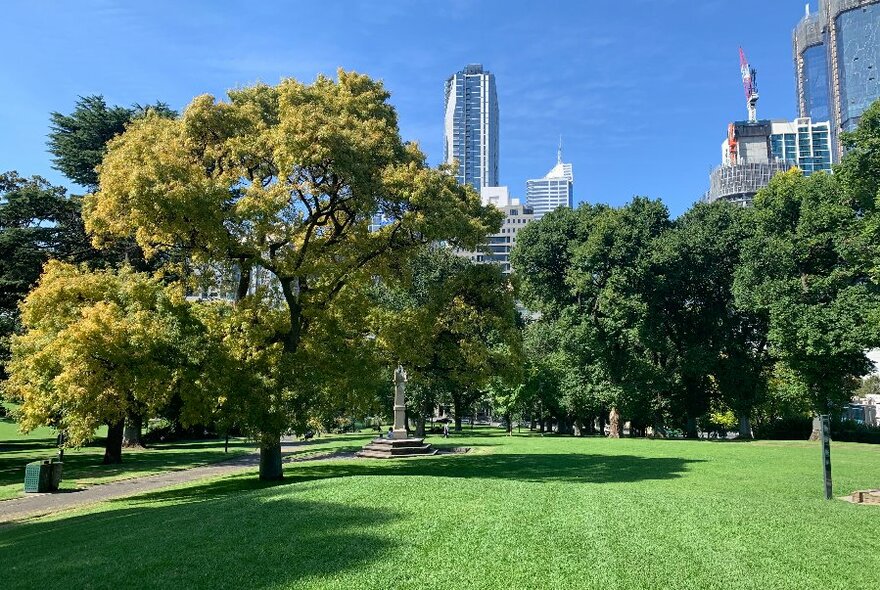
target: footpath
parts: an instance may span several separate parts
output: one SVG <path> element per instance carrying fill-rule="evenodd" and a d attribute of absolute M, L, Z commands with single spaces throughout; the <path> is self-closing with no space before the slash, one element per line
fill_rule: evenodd
<path fill-rule="evenodd" d="M 100 502 L 132 496 L 182 484 L 238 473 L 257 468 L 259 464 L 259 452 L 254 452 L 218 463 L 149 476 L 139 477 L 100 484 L 79 490 L 62 491 L 53 493 L 36 493 L 13 499 L 0 501 L 0 525 L 7 523 L 73 509 Z M 286 456 L 292 454 L 302 443 L 284 441 L 282 445 L 282 454 Z"/>

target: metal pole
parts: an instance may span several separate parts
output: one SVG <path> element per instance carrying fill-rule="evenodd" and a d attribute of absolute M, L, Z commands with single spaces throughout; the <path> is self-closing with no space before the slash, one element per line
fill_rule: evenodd
<path fill-rule="evenodd" d="M 828 500 L 832 499 L 832 485 L 831 470 L 830 447 L 830 420 L 828 415 L 821 415 L 820 417 L 823 464 L 825 499 Z"/>

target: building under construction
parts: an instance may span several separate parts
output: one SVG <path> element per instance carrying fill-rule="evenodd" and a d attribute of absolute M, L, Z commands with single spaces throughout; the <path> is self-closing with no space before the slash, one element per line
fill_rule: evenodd
<path fill-rule="evenodd" d="M 739 164 L 730 166 L 720 165 L 710 173 L 710 188 L 705 200 L 711 202 L 721 199 L 740 205 L 745 206 L 749 204 L 760 189 L 767 186 L 774 175 L 778 172 L 790 169 L 790 165 L 781 161 L 775 162 Z"/>
<path fill-rule="evenodd" d="M 827 120 L 814 123 L 810 117 L 799 118 L 793 122 L 783 121 L 758 120 L 756 109 L 758 98 L 756 82 L 756 70 L 748 64 L 744 52 L 740 49 L 741 74 L 744 88 L 749 119 L 729 124 L 727 137 L 721 145 L 721 164 L 710 173 L 710 187 L 703 200 L 710 202 L 724 200 L 747 206 L 760 189 L 767 186 L 774 174 L 797 166 L 807 175 L 817 171 L 831 171 L 831 145 L 830 124 Z"/>
<path fill-rule="evenodd" d="M 728 138 L 721 144 L 722 163 L 710 173 L 710 188 L 704 199 L 710 203 L 720 199 L 747 206 L 759 190 L 769 184 L 770 180 L 776 173 L 797 167 L 806 175 L 821 171 L 830 173 L 832 158 L 830 124 L 826 121 L 814 123 L 810 118 L 800 118 L 793 121 L 737 121 L 729 125 Z"/>
<path fill-rule="evenodd" d="M 862 114 L 880 95 L 880 0 L 819 0 L 819 13 L 811 13 L 807 4 L 806 14 L 794 30 L 792 38 L 797 88 L 797 104 L 799 116 L 831 121 L 832 155 L 837 162 L 845 153 L 840 141 L 840 133 L 854 130 Z"/>

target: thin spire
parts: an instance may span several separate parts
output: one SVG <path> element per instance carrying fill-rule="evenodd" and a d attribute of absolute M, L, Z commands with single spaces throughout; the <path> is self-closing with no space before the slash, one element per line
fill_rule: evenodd
<path fill-rule="evenodd" d="M 562 135 L 560 134 L 559 140 L 559 144 L 557 154 L 557 164 L 562 164 Z"/>

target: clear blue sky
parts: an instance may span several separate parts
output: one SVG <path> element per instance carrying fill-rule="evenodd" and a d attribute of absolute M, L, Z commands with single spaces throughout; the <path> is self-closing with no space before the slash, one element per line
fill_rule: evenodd
<path fill-rule="evenodd" d="M 804 0 L 443 1 L 439 0 L 307 1 L 232 1 L 14 0 L 3 3 L 4 32 L 0 39 L 4 83 L 0 92 L 0 170 L 16 169 L 23 175 L 39 174 L 63 184 L 63 176 L 52 170 L 45 146 L 49 111 L 70 112 L 78 95 L 103 94 L 110 103 L 127 105 L 162 100 L 181 110 L 193 96 L 204 93 L 222 96 L 226 89 L 259 81 L 274 83 L 284 76 L 311 81 L 319 72 L 333 74 L 340 65 L 382 79 L 392 93 L 404 138 L 418 141 L 434 165 L 442 158 L 444 79 L 467 63 L 479 62 L 496 74 L 501 116 L 501 182 L 510 186 L 515 196 L 524 196 L 525 179 L 543 176 L 553 166 L 558 135 L 564 135 L 565 160 L 574 164 L 576 201 L 623 203 L 636 194 L 662 198 L 677 216 L 707 190 L 709 169 L 718 163 L 727 122 L 746 117 L 737 50 L 741 44 L 758 72 L 760 118 L 794 118 L 795 100 L 790 31 L 803 14 Z"/>

